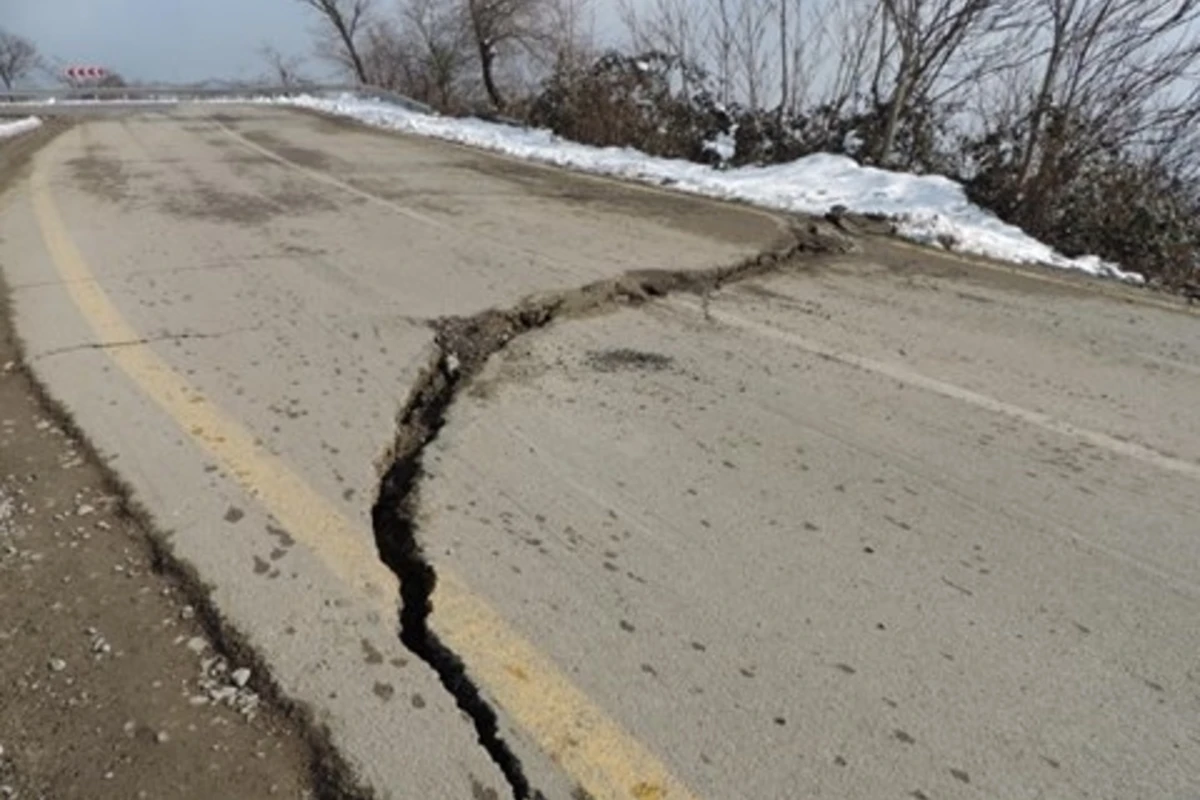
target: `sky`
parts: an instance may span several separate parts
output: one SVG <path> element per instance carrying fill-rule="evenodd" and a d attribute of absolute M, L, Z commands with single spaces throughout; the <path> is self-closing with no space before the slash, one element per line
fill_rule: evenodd
<path fill-rule="evenodd" d="M 32 39 L 46 58 L 59 68 L 68 65 L 101 66 L 117 72 L 128 80 L 172 83 L 216 79 L 252 80 L 270 74 L 258 51 L 267 43 L 286 54 L 307 57 L 305 74 L 315 79 L 331 77 L 329 66 L 311 58 L 316 16 L 295 0 L 0 0 L 0 28 Z M 615 5 L 602 0 L 601 5 Z"/>
<path fill-rule="evenodd" d="M 266 42 L 287 54 L 309 55 L 314 20 L 296 0 L 0 0 L 0 27 L 33 40 L 45 57 L 59 65 L 75 64 L 103 66 L 135 81 L 189 82 L 210 78 L 249 80 L 267 73 L 258 50 Z M 325 72 L 324 67 L 312 62 L 308 70 L 315 78 Z"/>

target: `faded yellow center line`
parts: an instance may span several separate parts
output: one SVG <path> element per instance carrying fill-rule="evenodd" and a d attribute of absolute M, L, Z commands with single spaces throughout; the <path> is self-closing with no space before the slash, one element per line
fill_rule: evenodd
<path fill-rule="evenodd" d="M 571 779 L 596 800 L 692 800 L 696 797 L 654 756 L 572 684 L 560 670 L 455 576 L 441 570 L 433 599 L 438 633 L 466 663 L 472 675 L 505 711 Z M 379 560 L 368 533 L 346 517 L 280 459 L 265 451 L 246 428 L 225 414 L 146 345 L 105 350 L 108 357 L 198 445 L 220 463 L 235 480 L 338 577 L 387 613 L 394 613 L 398 589 L 396 578 Z M 51 194 L 44 154 L 37 157 L 31 183 L 33 207 L 48 252 L 66 290 L 100 343 L 132 341 L 141 338 L 106 294 L 71 237 Z"/>

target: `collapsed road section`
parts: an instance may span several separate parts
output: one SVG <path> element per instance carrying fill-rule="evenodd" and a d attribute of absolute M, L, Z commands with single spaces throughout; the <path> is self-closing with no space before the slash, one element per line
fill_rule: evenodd
<path fill-rule="evenodd" d="M 611 312 L 682 292 L 706 299 L 729 284 L 782 269 L 803 267 L 803 260 L 847 251 L 850 241 L 814 221 L 793 231 L 794 242 L 725 267 L 683 271 L 648 270 L 634 272 L 567 291 L 551 293 L 525 300 L 509 311 L 490 310 L 468 317 L 452 317 L 436 321 L 435 351 L 399 415 L 397 436 L 384 460 L 387 467 L 371 514 L 381 559 L 398 575 L 401 596 L 400 639 L 414 654 L 433 667 L 462 710 L 474 721 L 480 742 L 508 780 L 515 800 L 543 796 L 531 786 L 520 761 L 501 736 L 497 712 L 472 676 L 470 666 L 430 628 L 429 617 L 433 612 L 438 573 L 425 556 L 417 521 L 423 452 L 436 438 L 456 397 L 492 357 L 523 335 L 565 319 Z"/>

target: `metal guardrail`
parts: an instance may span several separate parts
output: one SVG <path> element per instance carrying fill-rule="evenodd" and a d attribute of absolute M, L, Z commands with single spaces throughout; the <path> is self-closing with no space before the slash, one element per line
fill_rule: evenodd
<path fill-rule="evenodd" d="M 305 95 L 322 96 L 350 94 L 360 98 L 392 104 L 421 113 L 436 113 L 430 106 L 395 92 L 371 86 L 321 84 L 298 86 L 266 85 L 226 86 L 179 86 L 165 85 L 110 87 L 64 87 L 44 89 L 0 90 L 0 113 L 53 113 L 54 106 L 111 105 L 124 107 L 195 101 L 253 99 L 265 97 L 280 98 Z"/>

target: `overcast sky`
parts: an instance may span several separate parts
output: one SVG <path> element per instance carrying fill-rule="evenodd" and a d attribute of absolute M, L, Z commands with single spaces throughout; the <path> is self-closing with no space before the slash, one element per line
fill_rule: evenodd
<path fill-rule="evenodd" d="M 309 54 L 313 20 L 295 0 L 0 0 L 0 27 L 33 39 L 43 54 L 57 63 L 105 66 L 133 80 L 192 81 L 208 78 L 250 79 L 266 72 L 256 51 L 266 41 L 285 53 Z M 315 64 L 311 70 L 314 74 L 324 71 Z"/>

